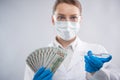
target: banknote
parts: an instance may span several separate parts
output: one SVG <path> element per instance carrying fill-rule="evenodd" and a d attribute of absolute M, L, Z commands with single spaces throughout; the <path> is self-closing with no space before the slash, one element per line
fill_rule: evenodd
<path fill-rule="evenodd" d="M 47 69 L 47 68 L 51 69 L 51 70 L 54 74 L 58 68 L 66 57 L 67 56 L 67 52 L 64 50 L 60 48 L 56 47 L 43 47 L 45 48 L 41 48 L 36 50 L 31 53 L 30 54 L 27 58 L 26 61 L 27 65 L 35 72 L 39 70 L 39 68 L 43 66 L 44 67 Z"/>

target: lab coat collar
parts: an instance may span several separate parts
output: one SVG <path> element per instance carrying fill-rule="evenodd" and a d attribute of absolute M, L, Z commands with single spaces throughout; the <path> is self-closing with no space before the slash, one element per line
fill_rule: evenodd
<path fill-rule="evenodd" d="M 71 47 L 72 51 L 74 52 L 76 48 L 77 44 L 79 40 L 78 35 L 75 40 L 70 44 L 69 44 L 67 48 L 70 47 Z M 57 47 L 61 47 L 59 48 L 66 49 L 64 48 L 63 47 L 56 39 L 55 37 L 53 44 L 54 42 L 54 45 Z"/>

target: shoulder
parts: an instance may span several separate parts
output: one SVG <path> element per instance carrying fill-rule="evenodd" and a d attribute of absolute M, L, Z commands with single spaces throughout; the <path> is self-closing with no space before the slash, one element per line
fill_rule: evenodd
<path fill-rule="evenodd" d="M 83 49 L 83 50 L 87 51 L 91 50 L 92 52 L 97 54 L 98 53 L 107 53 L 107 51 L 102 45 L 93 43 L 89 43 L 84 41 L 79 40 L 79 48 Z"/>

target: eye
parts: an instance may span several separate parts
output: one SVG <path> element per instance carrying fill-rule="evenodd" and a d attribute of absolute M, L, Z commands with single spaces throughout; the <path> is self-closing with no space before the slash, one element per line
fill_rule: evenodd
<path fill-rule="evenodd" d="M 75 21 L 79 18 L 76 16 L 72 16 L 69 18 L 73 21 Z"/>
<path fill-rule="evenodd" d="M 63 16 L 59 16 L 58 15 L 57 20 L 65 20 L 65 17 Z"/>

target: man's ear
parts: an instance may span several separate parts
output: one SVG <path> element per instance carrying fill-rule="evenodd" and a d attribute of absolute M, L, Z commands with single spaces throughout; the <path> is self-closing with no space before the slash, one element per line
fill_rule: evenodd
<path fill-rule="evenodd" d="M 52 15 L 51 19 L 52 17 L 52 23 L 54 26 L 55 22 L 53 15 Z"/>

